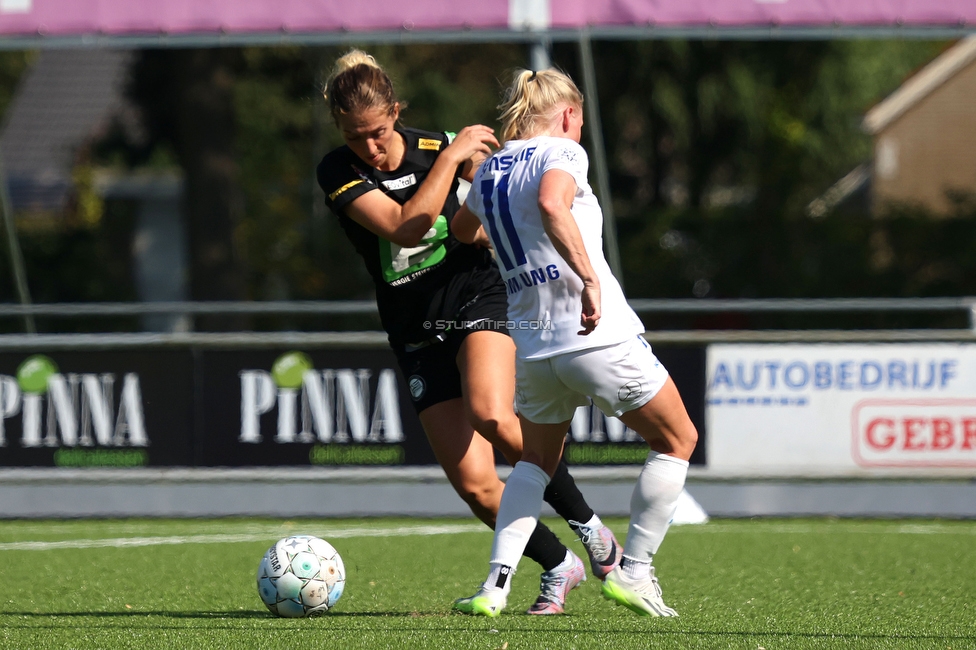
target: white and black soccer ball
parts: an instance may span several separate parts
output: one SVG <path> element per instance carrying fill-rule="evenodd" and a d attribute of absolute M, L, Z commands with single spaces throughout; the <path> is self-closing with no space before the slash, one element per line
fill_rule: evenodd
<path fill-rule="evenodd" d="M 331 544 L 315 536 L 299 535 L 281 539 L 267 551 L 260 563 L 257 574 L 257 587 L 260 598 L 272 613 L 280 617 L 297 618 L 322 615 L 335 606 L 343 592 L 345 584 L 345 571 L 341 557 Z"/>

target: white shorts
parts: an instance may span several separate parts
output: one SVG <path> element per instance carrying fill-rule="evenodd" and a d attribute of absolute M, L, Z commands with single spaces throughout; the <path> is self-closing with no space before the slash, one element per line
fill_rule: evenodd
<path fill-rule="evenodd" d="M 516 360 L 516 407 L 519 413 L 532 422 L 540 424 L 553 424 L 571 420 L 577 407 L 586 406 L 592 401 L 608 416 L 617 416 L 642 406 L 655 396 L 668 379 L 668 372 L 653 353 L 649 344 L 640 335 L 619 344 L 570 352 L 539 360 Z"/>

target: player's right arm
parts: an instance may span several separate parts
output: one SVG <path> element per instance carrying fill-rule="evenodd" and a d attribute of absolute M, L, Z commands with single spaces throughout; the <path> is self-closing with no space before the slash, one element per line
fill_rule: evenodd
<path fill-rule="evenodd" d="M 440 213 L 459 167 L 473 160 L 480 160 L 491 153 L 491 146 L 497 147 L 498 143 L 491 128 L 483 125 L 474 125 L 463 128 L 450 144 L 438 156 L 417 192 L 405 203 L 401 205 L 380 191 L 369 191 L 357 197 L 343 208 L 347 216 L 380 237 L 403 247 L 416 247 L 432 226 Z"/>
<path fill-rule="evenodd" d="M 450 224 L 450 229 L 455 238 L 464 243 L 481 245 L 486 247 L 490 247 L 490 242 L 479 219 L 466 205 L 462 205 L 454 217 Z"/>
<path fill-rule="evenodd" d="M 552 168 L 543 173 L 540 183 L 538 204 L 544 229 L 559 254 L 584 283 L 581 298 L 581 328 L 580 335 L 587 335 L 595 329 L 599 322 L 601 315 L 600 283 L 597 275 L 590 262 L 581 234 L 571 211 L 577 188 L 576 181 L 570 173 L 561 169 Z"/>

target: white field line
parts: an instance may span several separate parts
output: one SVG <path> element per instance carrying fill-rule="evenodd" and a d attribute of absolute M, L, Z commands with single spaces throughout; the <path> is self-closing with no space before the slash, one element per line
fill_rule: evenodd
<path fill-rule="evenodd" d="M 839 533 L 850 534 L 893 534 L 916 535 L 944 535 L 948 534 L 963 535 L 976 535 L 976 525 L 966 522 L 959 525 L 948 525 L 941 523 L 905 523 L 892 526 L 887 524 L 875 524 L 867 522 L 860 524 L 831 523 L 822 525 L 814 523 L 808 524 L 781 524 L 763 525 L 752 528 L 748 525 L 716 523 L 675 527 L 670 528 L 672 533 L 764 534 L 820 534 L 831 535 Z"/>
<path fill-rule="evenodd" d="M 132 537 L 97 539 L 81 539 L 54 541 L 28 541 L 0 543 L 0 551 L 21 550 L 45 550 L 137 547 L 163 545 L 198 544 L 215 544 L 257 542 L 262 541 L 271 544 L 278 539 L 274 534 L 260 533 L 243 533 L 239 534 L 211 534 L 147 537 Z M 281 536 L 296 534 L 311 534 L 328 540 L 342 538 L 367 537 L 422 536 L 481 532 L 490 533 L 489 529 L 482 524 L 457 524 L 434 526 L 408 526 L 381 528 L 352 528 L 285 533 Z"/>
<path fill-rule="evenodd" d="M 28 541 L 0 543 L 0 551 L 141 547 L 162 545 L 272 542 L 281 537 L 298 534 L 311 534 L 327 539 L 367 537 L 419 536 L 489 532 L 482 524 L 451 524 L 435 526 L 408 526 L 377 528 L 364 527 L 306 531 L 283 529 L 245 532 L 143 537 L 89 538 L 54 541 Z M 826 525 L 812 524 L 781 524 L 752 526 L 714 522 L 703 525 L 672 527 L 672 534 L 695 533 L 738 534 L 831 534 L 842 533 L 930 535 L 976 535 L 976 526 L 916 523 L 908 523 L 892 526 L 881 524 L 853 524 L 833 523 Z"/>

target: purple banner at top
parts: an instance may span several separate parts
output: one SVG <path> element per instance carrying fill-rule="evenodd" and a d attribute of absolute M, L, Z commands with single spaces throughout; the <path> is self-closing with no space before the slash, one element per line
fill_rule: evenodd
<path fill-rule="evenodd" d="M 975 0 L 549 0 L 480 0 L 466 4 L 451 0 L 97 0 L 0 0 L 0 35 L 29 37 L 46 36 L 226 33 L 333 32 L 431 31 L 481 29 L 507 29 L 512 24 L 523 23 L 527 14 L 536 27 L 544 28 L 549 15 L 552 29 L 611 26 L 691 26 L 740 27 L 772 25 L 806 27 L 829 26 L 942 26 L 957 27 L 976 23 Z"/>
<path fill-rule="evenodd" d="M 471 28 L 506 28 L 508 24 L 508 0 L 482 0 L 462 5 L 453 0 L 276 0 L 0 0 L 0 34 L 24 36 L 62 36 L 84 34 L 183 34 L 221 32 L 227 33 L 309 32 L 432 30 L 459 30 Z"/>
<path fill-rule="evenodd" d="M 653 25 L 661 27 L 709 25 L 719 27 L 740 27 L 776 25 L 785 27 L 874 26 L 957 26 L 976 23 L 976 2 L 972 0 L 552 0 L 552 28 L 575 28 L 582 25 L 619 26 Z"/>

